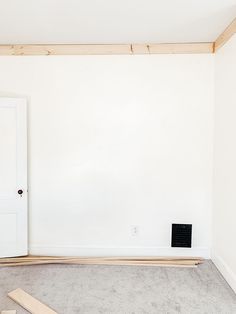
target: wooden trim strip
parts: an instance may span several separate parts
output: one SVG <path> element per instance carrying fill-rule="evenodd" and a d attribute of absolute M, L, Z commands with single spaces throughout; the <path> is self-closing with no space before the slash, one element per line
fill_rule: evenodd
<path fill-rule="evenodd" d="M 213 43 L 165 43 L 161 44 L 133 44 L 132 46 L 133 54 L 190 54 L 209 53 L 213 53 Z"/>
<path fill-rule="evenodd" d="M 64 260 L 120 260 L 151 261 L 168 261 L 166 260 L 175 261 L 186 261 L 184 260 L 193 261 L 203 261 L 204 259 L 200 257 L 182 256 L 175 257 L 169 256 L 115 256 L 42 256 L 32 255 L 28 255 L 26 256 L 18 257 L 0 258 L 0 263 L 11 262 L 32 261 L 39 260 L 37 261 L 52 260 L 59 260 L 57 261 Z"/>
<path fill-rule="evenodd" d="M 160 263 L 152 264 L 148 264 L 144 262 L 142 263 L 135 263 L 115 262 L 111 263 L 107 262 L 95 263 L 96 262 L 90 263 L 86 262 L 82 263 L 69 262 L 63 263 L 40 263 L 35 262 L 37 263 L 14 263 L 2 265 L 0 267 L 10 267 L 27 266 L 31 266 L 55 264 L 77 265 L 92 265 L 115 266 L 133 266 L 152 267 L 174 267 L 179 268 L 177 267 L 184 268 L 197 268 L 198 265 L 196 264 L 174 264 L 168 263 L 158 264 Z"/>
<path fill-rule="evenodd" d="M 49 56 L 52 55 L 121 55 L 156 54 L 170 54 L 209 53 L 213 53 L 213 43 L 170 43 L 166 44 L 164 43 L 162 44 L 116 44 L 112 45 L 108 44 L 100 45 L 69 45 L 65 44 L 51 45 L 0 45 L 0 55 L 5 56 L 22 56 L 45 55 Z"/>
<path fill-rule="evenodd" d="M 25 262 L 11 263 L 1 264 L 0 267 L 3 266 L 13 266 L 30 265 L 34 265 L 55 264 L 65 264 L 86 265 L 147 265 L 147 266 L 151 265 L 155 266 L 156 265 L 184 265 L 193 265 L 200 264 L 195 262 L 187 261 L 137 261 L 133 260 L 127 261 L 118 261 L 120 260 L 114 261 L 109 261 L 103 260 L 99 261 L 95 260 L 68 260 L 54 261 L 50 260 L 52 261 L 39 261 Z"/>
<path fill-rule="evenodd" d="M 232 37 L 236 32 L 236 17 L 231 23 L 224 31 L 216 40 L 214 44 L 214 52 L 216 52 Z"/>
<path fill-rule="evenodd" d="M 57 312 L 56 312 L 27 293 L 23 290 L 19 288 L 9 293 L 8 294 L 9 297 L 25 309 L 29 312 L 33 314 L 57 314 Z"/>
<path fill-rule="evenodd" d="M 31 55 L 90 55 L 95 55 L 126 54 L 132 54 L 132 52 L 129 45 L 87 45 L 83 45 L 59 44 L 57 45 L 0 45 L 0 55 L 28 56 Z"/>
<path fill-rule="evenodd" d="M 171 266 L 175 267 L 178 266 L 182 267 L 195 266 L 202 263 L 203 259 L 199 258 L 195 258 L 167 257 L 168 258 L 160 257 L 66 257 L 26 256 L 27 257 L 9 258 L 4 258 L 0 259 L 0 267 L 18 266 L 35 265 L 58 264 L 84 265 L 121 265 L 152 266 Z"/>

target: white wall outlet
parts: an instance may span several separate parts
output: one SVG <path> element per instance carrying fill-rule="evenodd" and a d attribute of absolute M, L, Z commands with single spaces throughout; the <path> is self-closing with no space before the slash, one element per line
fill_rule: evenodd
<path fill-rule="evenodd" d="M 138 236 L 139 234 L 139 226 L 138 225 L 135 225 L 131 226 L 131 235 L 134 236 Z"/>

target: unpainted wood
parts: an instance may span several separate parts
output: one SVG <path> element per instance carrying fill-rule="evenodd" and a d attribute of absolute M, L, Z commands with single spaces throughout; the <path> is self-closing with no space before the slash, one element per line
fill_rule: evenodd
<path fill-rule="evenodd" d="M 174 43 L 152 44 L 132 44 L 132 53 L 135 54 L 173 54 L 204 53 L 213 53 L 213 43 L 209 42 L 211 43 Z"/>
<path fill-rule="evenodd" d="M 102 263 L 77 263 L 73 262 L 73 263 L 68 262 L 64 264 L 70 265 L 98 265 L 117 266 L 136 266 L 155 267 L 187 267 L 185 268 L 197 267 L 198 264 L 174 264 L 168 263 L 158 264 L 160 263 L 149 264 L 142 262 L 144 263 L 110 263 L 106 262 Z M 28 263 L 24 262 L 26 263 L 13 263 L 2 265 L 0 267 L 9 267 L 28 266 L 45 265 L 54 264 L 62 264 L 64 263 L 42 263 L 38 262 L 32 263 Z"/>
<path fill-rule="evenodd" d="M 2 263 L 1 262 L 0 267 L 18 265 L 24 265 L 55 264 L 75 264 L 79 265 L 85 264 L 83 265 L 90 264 L 98 265 L 107 264 L 114 264 L 127 265 L 132 263 L 137 265 L 142 264 L 150 265 L 159 264 L 167 264 L 180 265 L 178 264 L 185 265 L 197 265 L 202 263 L 202 261 L 193 261 L 195 262 L 187 261 L 145 261 L 139 260 L 141 261 L 129 260 L 131 261 L 125 260 L 110 261 L 108 260 L 59 260 L 61 261 L 53 260 L 45 260 L 43 261 L 30 261 L 14 262 L 10 262 Z"/>
<path fill-rule="evenodd" d="M 9 293 L 8 294 L 9 297 L 21 306 L 28 311 L 33 314 L 57 314 L 57 312 L 56 312 L 44 304 L 27 293 L 23 290 L 19 288 Z"/>
<path fill-rule="evenodd" d="M 100 44 L 92 45 L 68 44 L 46 45 L 34 45 L 36 44 L 28 45 L 19 45 L 21 44 L 13 45 L 0 45 L 0 55 L 22 56 L 37 55 L 48 55 L 46 56 L 55 55 L 124 55 L 147 54 L 168 54 L 191 53 L 213 53 L 213 43 L 171 43 L 169 44 L 110 44 L 98 45 Z"/>
<path fill-rule="evenodd" d="M 47 256 L 27 255 L 29 256 L 16 257 L 4 258 L 0 258 L 0 264 L 1 262 L 12 261 L 21 261 L 26 260 L 24 261 L 41 260 L 61 260 L 76 259 L 89 260 L 87 259 L 104 260 L 153 260 L 157 261 L 162 260 L 172 260 L 174 261 L 179 260 L 183 261 L 184 260 L 203 260 L 203 258 L 199 257 L 188 257 L 180 256 L 176 257 L 168 256 L 88 256 Z"/>
<path fill-rule="evenodd" d="M 46 45 L 43 44 L 39 45 L 33 45 L 27 44 L 29 45 L 0 45 L 0 55 L 24 56 L 31 55 L 90 55 L 95 55 L 126 54 L 131 54 L 130 46 L 129 44 L 119 45 L 120 44 L 114 45 L 109 44 L 105 45 L 78 45 L 68 44 Z"/>
<path fill-rule="evenodd" d="M 203 260 L 200 258 L 193 258 L 159 257 L 110 257 L 57 257 L 35 256 L 25 256 L 27 257 L 7 258 L 0 259 L 0 267 L 13 266 L 41 265 L 52 264 L 60 264 L 83 265 L 120 265 L 153 266 L 159 266 L 163 265 L 174 266 L 194 266 L 200 264 Z"/>
<path fill-rule="evenodd" d="M 214 52 L 216 52 L 232 37 L 236 32 L 236 17 L 232 22 L 216 40 L 214 44 Z"/>

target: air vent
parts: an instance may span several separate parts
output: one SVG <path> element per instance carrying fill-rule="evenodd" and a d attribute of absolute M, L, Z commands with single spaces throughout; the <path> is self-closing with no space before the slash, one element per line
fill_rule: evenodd
<path fill-rule="evenodd" d="M 192 225 L 190 224 L 172 224 L 172 240 L 171 245 L 172 247 L 176 247 L 191 248 L 192 238 Z"/>

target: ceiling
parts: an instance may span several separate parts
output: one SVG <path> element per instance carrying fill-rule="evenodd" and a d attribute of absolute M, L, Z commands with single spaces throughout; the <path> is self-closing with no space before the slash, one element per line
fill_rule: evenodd
<path fill-rule="evenodd" d="M 26 44 L 73 43 L 79 44 L 114 43 L 157 43 L 188 42 L 206 42 L 214 40 L 236 16 L 236 0 L 82 0 L 4 0 L 0 0 L 0 44 L 17 44 L 22 43 Z"/>

